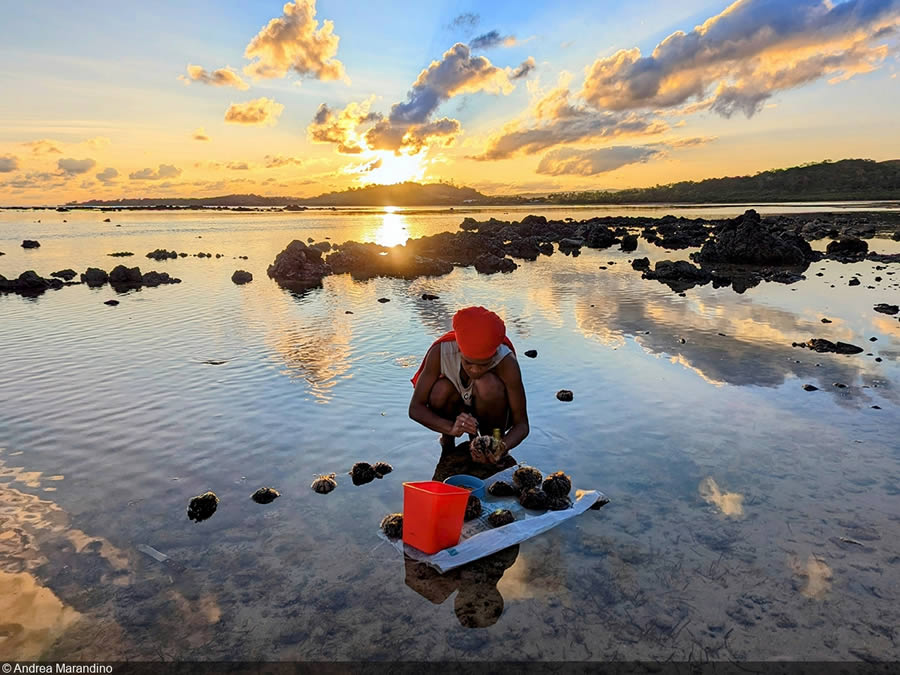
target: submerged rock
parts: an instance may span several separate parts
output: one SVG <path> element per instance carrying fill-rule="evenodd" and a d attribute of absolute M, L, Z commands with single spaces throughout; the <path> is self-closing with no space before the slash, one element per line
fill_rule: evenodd
<path fill-rule="evenodd" d="M 574 396 L 572 391 L 563 389 L 564 390 L 559 390 L 556 394 L 557 399 L 564 402 L 570 402 L 573 400 Z"/>
<path fill-rule="evenodd" d="M 91 287 L 96 287 L 104 285 L 108 282 L 109 277 L 106 271 L 98 268 L 89 267 L 80 277 L 82 282 Z"/>
<path fill-rule="evenodd" d="M 187 510 L 188 518 L 196 522 L 200 522 L 207 519 L 213 515 L 217 508 L 219 500 L 213 491 L 209 491 L 194 497 L 190 501 Z"/>
<path fill-rule="evenodd" d="M 531 358 L 536 358 L 538 354 L 537 350 L 532 349 L 524 352 L 524 356 Z"/>
<path fill-rule="evenodd" d="M 266 504 L 270 503 L 280 496 L 279 492 L 273 488 L 269 487 L 262 487 L 255 491 L 250 497 L 257 503 L 262 504 Z"/>
<path fill-rule="evenodd" d="M 864 351 L 862 348 L 848 343 L 840 342 L 834 343 L 826 339 L 814 338 L 807 341 L 807 346 L 814 351 L 822 353 L 834 353 L 850 355 L 860 353 Z"/>
<path fill-rule="evenodd" d="M 506 273 L 514 271 L 518 266 L 512 259 L 504 257 L 499 257 L 490 253 L 485 253 L 474 260 L 474 266 L 477 271 L 484 274 L 491 274 L 499 272 Z"/>
<path fill-rule="evenodd" d="M 802 388 L 806 391 L 810 392 L 813 391 L 817 391 L 818 389 L 819 388 L 811 384 L 804 384 Z"/>
<path fill-rule="evenodd" d="M 398 539 L 402 537 L 403 531 L 403 514 L 399 513 L 393 513 L 385 516 L 381 521 L 380 526 L 385 535 L 392 539 Z"/>
<path fill-rule="evenodd" d="M 892 305 L 884 303 L 880 303 L 874 306 L 874 310 L 877 312 L 889 315 L 896 315 L 900 310 L 900 306 L 896 305 Z"/>
<path fill-rule="evenodd" d="M 337 487 L 336 474 L 333 473 L 327 474 L 320 475 L 312 482 L 311 487 L 315 492 L 322 494 L 327 494 Z"/>
<path fill-rule="evenodd" d="M 108 254 L 109 257 L 125 257 L 134 256 L 133 252 L 125 251 L 119 251 L 121 252 L 116 252 Z"/>
<path fill-rule="evenodd" d="M 251 282 L 253 278 L 252 274 L 246 271 L 242 270 L 238 270 L 233 273 L 231 278 L 232 282 L 239 285 L 245 284 Z"/>
<path fill-rule="evenodd" d="M 174 259 L 178 258 L 178 254 L 175 250 L 170 251 L 163 249 L 157 249 L 146 254 L 146 257 L 159 261 L 162 261 L 168 259 Z"/>
<path fill-rule="evenodd" d="M 27 240 L 27 239 L 22 242 L 21 246 L 26 249 L 39 248 L 41 244 L 35 240 Z"/>
<path fill-rule="evenodd" d="M 834 259 L 847 262 L 863 259 L 868 251 L 868 242 L 854 237 L 846 237 L 841 239 L 830 242 L 826 248 L 826 255 Z"/>
<path fill-rule="evenodd" d="M 51 273 L 50 277 L 55 277 L 64 279 L 65 281 L 69 281 L 74 278 L 77 274 L 73 269 L 66 269 Z"/>

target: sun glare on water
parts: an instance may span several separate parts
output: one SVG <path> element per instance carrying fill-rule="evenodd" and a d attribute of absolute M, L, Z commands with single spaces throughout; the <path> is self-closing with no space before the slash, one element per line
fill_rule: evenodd
<path fill-rule="evenodd" d="M 375 243 L 387 247 L 391 247 L 405 244 L 409 237 L 409 233 L 406 227 L 404 215 L 396 212 L 396 207 L 386 207 L 386 213 L 384 214 L 382 224 L 374 234 Z"/>

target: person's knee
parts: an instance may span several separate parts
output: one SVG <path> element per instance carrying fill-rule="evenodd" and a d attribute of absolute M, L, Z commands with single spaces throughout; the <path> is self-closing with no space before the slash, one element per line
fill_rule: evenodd
<path fill-rule="evenodd" d="M 487 373 L 474 382 L 476 399 L 488 403 L 505 403 L 507 397 L 505 385 L 501 379 L 493 373 Z"/>
<path fill-rule="evenodd" d="M 436 411 L 443 411 L 448 410 L 454 407 L 458 401 L 459 397 L 458 393 L 453 385 L 446 379 L 442 378 L 435 382 L 429 395 L 429 407 Z"/>

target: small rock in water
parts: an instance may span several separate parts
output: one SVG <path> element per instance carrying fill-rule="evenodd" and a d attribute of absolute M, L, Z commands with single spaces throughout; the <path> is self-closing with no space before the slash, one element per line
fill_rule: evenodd
<path fill-rule="evenodd" d="M 121 303 L 117 300 L 112 299 L 104 302 L 105 305 L 114 306 L 118 305 Z"/>
<path fill-rule="evenodd" d="M 822 318 L 821 321 L 821 323 L 826 324 L 832 323 L 832 321 L 830 319 L 826 318 Z"/>
<path fill-rule="evenodd" d="M 870 408 L 880 410 L 881 408 L 881 407 L 877 405 L 874 405 Z"/>
<path fill-rule="evenodd" d="M 839 342 L 834 343 L 828 340 L 819 338 L 814 338 L 807 341 L 807 346 L 814 351 L 822 353 L 827 352 L 850 355 L 860 353 L 864 351 L 861 347 L 847 343 Z"/>
<path fill-rule="evenodd" d="M 802 388 L 806 391 L 817 391 L 818 389 L 819 388 L 811 384 L 804 384 Z"/>
<path fill-rule="evenodd" d="M 874 360 L 877 362 L 882 362 L 882 358 L 880 357 L 876 357 Z"/>
<path fill-rule="evenodd" d="M 844 389 L 842 388 L 847 388 L 847 385 L 842 383 L 836 383 L 838 382 L 834 383 L 833 384 L 834 387 Z"/>
<path fill-rule="evenodd" d="M 390 299 L 388 298 L 378 298 L 377 302 L 378 301 L 380 303 L 385 303 L 390 302 Z"/>
<path fill-rule="evenodd" d="M 516 521 L 513 515 L 508 509 L 497 509 L 488 516 L 488 522 L 494 527 L 500 527 Z"/>
<path fill-rule="evenodd" d="M 22 245 L 21 243 L 22 248 L 30 249 L 31 248 L 40 248 L 40 243 L 35 240 L 23 240 Z"/>
<path fill-rule="evenodd" d="M 861 284 L 860 280 L 854 277 L 849 280 L 848 285 L 849 286 L 857 286 Z"/>
<path fill-rule="evenodd" d="M 531 349 L 530 350 L 526 350 L 524 353 L 525 356 L 531 358 L 536 358 L 537 354 L 537 350 Z"/>
<path fill-rule="evenodd" d="M 877 337 L 873 337 L 875 336 L 869 338 L 870 343 L 871 342 L 877 341 Z"/>
<path fill-rule="evenodd" d="M 214 492 L 208 491 L 191 499 L 187 509 L 187 514 L 190 519 L 196 522 L 200 522 L 207 519 L 213 515 L 216 510 L 219 501 Z"/>
<path fill-rule="evenodd" d="M 440 299 L 438 295 L 429 294 L 427 293 L 423 293 L 421 297 L 421 299 L 426 300 L 433 300 Z"/>
<path fill-rule="evenodd" d="M 312 482 L 311 487 L 315 492 L 322 494 L 327 494 L 337 487 L 336 474 L 333 473 L 327 474 L 320 475 Z"/>
<path fill-rule="evenodd" d="M 391 465 L 385 462 L 376 462 L 373 466 L 376 478 L 381 479 L 385 475 L 391 473 L 393 469 Z"/>
<path fill-rule="evenodd" d="M 353 312 L 349 310 L 347 310 L 346 309 L 345 314 L 353 314 Z"/>
<path fill-rule="evenodd" d="M 252 274 L 246 271 L 242 270 L 236 270 L 233 274 L 231 278 L 232 282 L 239 285 L 244 284 L 251 282 L 253 278 Z"/>
<path fill-rule="evenodd" d="M 564 390 L 564 389 L 557 392 L 556 396 L 559 401 L 569 402 L 573 400 L 573 392 L 569 390 Z"/>
<path fill-rule="evenodd" d="M 890 315 L 896 315 L 900 310 L 900 306 L 896 305 L 892 305 L 884 303 L 880 303 L 873 308 L 877 312 L 882 313 Z"/>
<path fill-rule="evenodd" d="M 373 467 L 368 462 L 356 462 L 349 473 L 351 477 L 353 484 L 357 486 L 365 484 L 370 482 L 376 478 L 376 473 Z"/>
<path fill-rule="evenodd" d="M 268 487 L 261 487 L 250 496 L 257 503 L 262 504 L 266 504 L 270 503 L 280 496 L 280 493 L 275 489 Z"/>
<path fill-rule="evenodd" d="M 392 539 L 398 539 L 402 537 L 403 527 L 403 515 L 400 513 L 393 513 L 385 516 L 382 520 L 380 526 L 385 535 Z"/>

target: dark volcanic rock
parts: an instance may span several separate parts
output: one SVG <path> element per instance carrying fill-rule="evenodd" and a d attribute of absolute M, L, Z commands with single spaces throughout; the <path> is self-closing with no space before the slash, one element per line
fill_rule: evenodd
<path fill-rule="evenodd" d="M 826 352 L 851 355 L 863 352 L 862 348 L 848 343 L 840 342 L 834 343 L 826 339 L 814 338 L 807 341 L 807 346 L 814 351 L 822 353 Z"/>
<path fill-rule="evenodd" d="M 268 267 L 267 272 L 268 276 L 284 286 L 311 286 L 320 284 L 323 277 L 332 273 L 331 267 L 322 260 L 322 252 L 317 249 L 311 248 L 299 240 L 294 240 L 281 252 L 277 255 L 272 265 Z"/>
<path fill-rule="evenodd" d="M 854 277 L 849 280 L 848 285 L 849 286 L 859 286 L 861 283 L 859 279 Z"/>
<path fill-rule="evenodd" d="M 104 304 L 110 306 L 116 306 L 120 304 L 119 300 L 111 299 L 106 301 L 105 300 Z"/>
<path fill-rule="evenodd" d="M 511 258 L 502 258 L 489 253 L 485 253 L 478 257 L 474 262 L 474 266 L 477 271 L 484 274 L 490 274 L 500 272 L 513 272 L 518 266 Z"/>
<path fill-rule="evenodd" d="M 245 284 L 251 282 L 253 278 L 252 274 L 246 271 L 242 270 L 237 270 L 232 274 L 231 280 L 236 284 Z"/>
<path fill-rule="evenodd" d="M 896 305 L 892 305 L 884 303 L 879 303 L 874 307 L 874 311 L 890 315 L 896 315 L 900 310 L 900 306 Z"/>
<path fill-rule="evenodd" d="M 64 279 L 65 281 L 69 281 L 74 278 L 77 274 L 74 270 L 70 269 L 65 269 L 55 272 L 51 273 L 50 277 L 56 277 Z"/>
<path fill-rule="evenodd" d="M 852 237 L 847 237 L 829 243 L 826 249 L 826 255 L 831 258 L 846 262 L 860 260 L 865 257 L 868 251 L 868 242 Z"/>
<path fill-rule="evenodd" d="M 163 249 L 157 249 L 153 251 L 146 254 L 146 257 L 159 261 L 170 259 L 175 259 L 178 257 L 178 253 L 174 250 L 170 251 Z"/>
<path fill-rule="evenodd" d="M 565 402 L 569 402 L 573 400 L 573 392 L 569 390 L 564 390 L 564 389 L 557 392 L 556 396 L 558 400 Z"/>
<path fill-rule="evenodd" d="M 537 350 L 530 349 L 532 350 L 526 350 L 524 353 L 525 356 L 531 358 L 536 358 L 538 353 Z"/>
<path fill-rule="evenodd" d="M 170 277 L 170 275 L 165 272 L 150 271 L 141 275 L 141 284 L 147 286 L 153 287 L 164 284 L 180 283 L 180 279 Z"/>
<path fill-rule="evenodd" d="M 813 391 L 817 391 L 818 389 L 819 388 L 811 384 L 804 384 L 802 388 L 806 391 L 810 392 Z"/>
<path fill-rule="evenodd" d="M 725 263 L 755 265 L 805 266 L 816 257 L 809 244 L 798 235 L 762 223 L 754 210 L 748 210 L 743 216 L 727 222 L 719 229 L 714 238 L 705 242 L 699 252 L 690 256 L 695 260 L 702 263 Z"/>
<path fill-rule="evenodd" d="M 619 239 L 614 232 L 604 225 L 594 223 L 589 226 L 583 234 L 583 244 L 589 248 L 598 249 L 605 249 L 619 243 Z M 560 251 L 562 250 L 564 241 L 569 241 L 564 239 L 559 242 Z"/>
<path fill-rule="evenodd" d="M 440 298 L 438 297 L 440 296 L 432 294 L 424 293 L 421 295 L 421 299 L 426 300 L 435 300 Z"/>
<path fill-rule="evenodd" d="M 141 285 L 144 281 L 139 267 L 135 267 L 129 268 L 123 265 L 118 265 L 109 273 L 109 282 L 113 285 Z"/>
<path fill-rule="evenodd" d="M 712 274 L 686 261 L 671 261 L 665 260 L 656 262 L 654 270 L 646 270 L 643 274 L 643 278 L 657 280 L 667 285 L 675 291 L 683 291 L 698 285 L 703 285 L 710 282 L 713 278 Z"/>
<path fill-rule="evenodd" d="M 91 287 L 96 287 L 101 286 L 107 283 L 109 279 L 109 276 L 106 271 L 98 268 L 94 268 L 90 267 L 80 275 L 81 281 Z"/>
<path fill-rule="evenodd" d="M 637 235 L 632 234 L 628 234 L 622 238 L 621 249 L 624 252 L 630 252 L 636 250 L 638 243 L 638 239 Z"/>
<path fill-rule="evenodd" d="M 649 269 L 650 265 L 649 258 L 645 257 L 639 258 L 633 260 L 631 264 L 633 269 L 638 270 L 645 270 Z"/>
<path fill-rule="evenodd" d="M 54 289 L 58 289 L 63 286 L 63 282 L 58 279 L 53 278 L 47 279 L 41 277 L 32 270 L 21 273 L 17 279 L 8 280 L 0 274 L 0 293 L 17 293 L 22 295 L 31 296 L 39 295 L 47 290 Z"/>
<path fill-rule="evenodd" d="M 22 248 L 30 249 L 33 248 L 40 248 L 40 243 L 35 240 L 23 240 L 22 245 L 21 243 Z"/>
<path fill-rule="evenodd" d="M 119 251 L 121 252 L 116 252 L 108 254 L 108 256 L 113 257 L 129 257 L 134 255 L 133 252 L 125 251 Z"/>
<path fill-rule="evenodd" d="M 316 249 L 324 253 L 331 251 L 332 247 L 330 242 L 324 241 L 326 242 L 321 242 L 312 244 L 311 247 Z"/>

